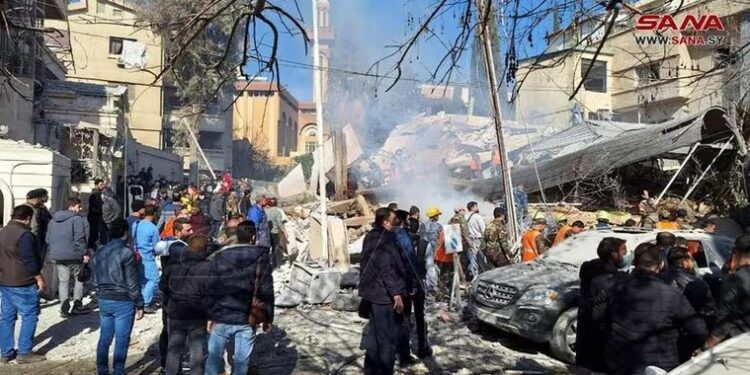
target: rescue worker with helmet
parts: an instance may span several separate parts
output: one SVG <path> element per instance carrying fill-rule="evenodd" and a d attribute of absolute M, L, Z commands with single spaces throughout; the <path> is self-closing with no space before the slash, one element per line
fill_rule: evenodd
<path fill-rule="evenodd" d="M 427 244 L 424 257 L 425 261 L 426 285 L 426 292 L 434 294 L 437 290 L 438 278 L 436 262 L 437 254 L 438 249 L 443 248 L 444 255 L 444 235 L 442 225 L 438 222 L 442 211 L 436 207 L 429 207 L 426 212 L 428 219 L 424 224 L 423 230 L 420 232 L 421 240 Z"/>
<path fill-rule="evenodd" d="M 527 262 L 535 260 L 540 255 L 546 252 L 549 248 L 549 244 L 546 238 L 544 237 L 543 232 L 546 226 L 546 222 L 543 214 L 539 211 L 534 217 L 531 228 L 525 232 L 522 238 L 522 261 Z"/>

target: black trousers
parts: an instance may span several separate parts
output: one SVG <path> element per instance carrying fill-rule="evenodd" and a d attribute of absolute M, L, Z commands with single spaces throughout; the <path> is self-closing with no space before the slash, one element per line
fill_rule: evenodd
<path fill-rule="evenodd" d="M 166 311 L 167 309 L 167 302 L 163 301 L 165 302 L 162 307 L 162 330 L 159 337 L 159 343 L 160 364 L 162 369 L 166 369 L 167 358 L 168 352 L 168 319 Z"/>
<path fill-rule="evenodd" d="M 411 352 L 410 347 L 411 323 L 411 314 L 413 307 L 414 321 L 416 326 L 418 346 L 417 344 L 418 352 L 427 350 L 429 346 L 427 339 L 427 327 L 425 319 L 425 294 L 419 291 L 415 294 L 404 299 L 404 317 L 403 322 L 400 326 L 398 348 L 398 357 L 403 360 L 409 357 Z"/>
<path fill-rule="evenodd" d="M 169 327 L 169 340 L 166 367 L 166 375 L 176 375 L 180 373 L 181 367 L 181 357 L 187 340 L 190 356 L 190 375 L 203 375 L 204 371 L 207 348 L 208 333 L 207 333 L 205 320 L 179 320 L 169 319 L 168 323 Z"/>
<path fill-rule="evenodd" d="M 370 336 L 365 347 L 366 351 L 365 355 L 364 370 L 365 374 L 378 375 L 390 375 L 394 373 L 394 369 L 397 351 L 399 332 L 399 328 L 403 321 L 403 314 L 397 314 L 393 309 L 393 304 L 371 304 L 371 309 L 369 317 L 370 323 Z"/>
<path fill-rule="evenodd" d="M 102 221 L 99 225 L 99 244 L 102 246 L 106 245 L 110 240 L 110 225 Z"/>
<path fill-rule="evenodd" d="M 275 269 L 281 266 L 283 262 L 283 257 L 282 250 L 280 244 L 280 233 L 271 233 L 270 238 L 271 236 L 271 261 L 274 269 Z"/>
<path fill-rule="evenodd" d="M 96 244 L 98 240 L 99 242 L 101 227 L 103 224 L 101 217 L 95 216 L 88 216 L 89 230 L 89 235 L 88 244 L 87 244 L 90 249 L 97 249 Z"/>

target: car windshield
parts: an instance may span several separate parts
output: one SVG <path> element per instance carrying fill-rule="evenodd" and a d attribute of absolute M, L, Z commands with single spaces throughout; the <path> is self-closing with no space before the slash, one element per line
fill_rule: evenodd
<path fill-rule="evenodd" d="M 632 250 L 640 241 L 642 234 L 636 234 L 612 232 L 605 232 L 587 231 L 572 237 L 553 247 L 541 257 L 542 260 L 562 263 L 579 266 L 584 262 L 598 257 L 596 251 L 602 239 L 606 237 L 614 237 L 626 240 L 627 249 Z"/>

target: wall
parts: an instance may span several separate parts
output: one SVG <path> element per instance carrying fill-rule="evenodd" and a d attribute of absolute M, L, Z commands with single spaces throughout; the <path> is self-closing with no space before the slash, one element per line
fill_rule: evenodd
<path fill-rule="evenodd" d="M 181 181 L 183 174 L 182 158 L 172 153 L 137 143 L 133 142 L 128 142 L 128 166 L 129 174 L 137 174 L 140 168 L 144 168 L 153 167 L 153 177 L 156 179 L 163 175 L 168 181 Z"/>
<path fill-rule="evenodd" d="M 125 119 L 133 137 L 143 144 L 157 148 L 161 146 L 162 121 L 162 94 L 161 81 L 152 86 L 156 71 L 150 72 L 131 70 L 118 67 L 117 56 L 109 54 L 110 37 L 133 39 L 146 44 L 148 67 L 161 66 L 162 55 L 160 38 L 147 29 L 136 28 L 132 26 L 135 16 L 132 10 L 106 1 L 104 14 L 97 14 L 96 0 L 82 0 L 79 4 L 69 5 L 70 42 L 76 69 L 68 69 L 68 80 L 103 84 L 114 83 L 128 86 L 128 104 Z M 45 20 L 45 25 L 65 32 L 69 26 L 65 22 L 53 20 Z M 122 9 L 122 19 L 113 15 L 113 9 Z"/>
<path fill-rule="evenodd" d="M 587 52 L 575 51 L 567 55 L 554 54 L 542 59 L 532 69 L 533 59 L 522 63 L 516 76 L 519 81 L 523 78 L 523 83 L 516 101 L 516 120 L 536 125 L 566 125 L 571 123 L 571 110 L 574 104 L 578 101 L 585 119 L 587 112 L 595 112 L 601 109 L 611 109 L 611 77 L 607 77 L 607 92 L 603 93 L 591 91 L 581 88 L 573 101 L 568 99 L 582 78 L 581 59 L 592 59 L 594 54 Z M 601 54 L 597 60 L 607 62 L 607 70 L 611 73 L 612 57 L 608 54 Z"/>
<path fill-rule="evenodd" d="M 298 139 L 299 121 L 297 102 L 291 95 L 284 91 L 263 91 L 271 94 L 267 96 L 253 96 L 254 91 L 237 91 L 236 95 L 241 95 L 234 104 L 232 116 L 233 125 L 232 136 L 234 143 L 234 157 L 233 162 L 236 170 L 243 162 L 247 163 L 247 148 L 251 145 L 257 150 L 267 151 L 271 163 L 277 165 L 288 165 L 291 161 L 291 154 L 298 151 L 299 143 Z M 290 156 L 280 156 L 279 139 L 285 136 L 290 137 L 285 141 L 293 147 L 289 152 Z M 279 126 L 284 119 L 287 124 L 279 133 Z M 238 87 L 242 87 L 242 83 L 238 83 Z"/>
<path fill-rule="evenodd" d="M 32 123 L 33 113 L 33 101 L 25 99 L 9 87 L 4 78 L 0 78 L 0 125 L 6 125 L 10 129 L 7 138 L 27 141 L 32 143 L 34 136 Z M 14 86 L 27 98 L 33 98 L 33 91 L 30 86 L 24 86 L 30 82 L 26 79 L 22 79 L 23 85 L 16 82 Z"/>
<path fill-rule="evenodd" d="M 48 207 L 52 213 L 61 209 L 70 192 L 69 182 L 70 178 L 70 161 L 60 154 L 44 148 L 24 143 L 7 140 L 0 140 L 0 192 L 2 196 L 0 212 L 2 216 L 2 224 L 5 225 L 9 221 L 12 208 L 25 202 L 26 193 L 32 189 L 41 188 L 46 188 L 50 192 Z"/>
<path fill-rule="evenodd" d="M 702 46 L 637 44 L 635 36 L 655 34 L 633 30 L 634 17 L 626 17 L 619 22 L 608 39 L 600 59 L 608 60 L 608 89 L 606 94 L 579 91 L 575 99 L 580 102 L 584 111 L 611 108 L 622 121 L 656 123 L 703 111 L 712 106 L 725 106 L 722 90 L 726 87 L 727 75 L 720 69 L 716 70 L 716 47 Z M 526 120 L 531 123 L 569 121 L 572 103 L 566 102 L 568 96 L 572 91 L 571 77 L 575 76 L 576 84 L 580 78 L 580 57 L 591 56 L 589 51 L 568 56 L 560 65 L 550 69 L 537 70 L 530 73 L 521 89 L 517 108 L 526 115 Z M 735 49 L 748 42 L 738 37 L 740 13 L 750 10 L 750 3 L 716 0 L 686 2 L 675 17 L 678 22 L 687 14 L 698 16 L 712 14 L 722 17 L 726 31 L 722 34 L 731 39 Z M 636 73 L 637 68 L 660 61 L 660 80 L 644 83 Z M 526 61 L 521 64 L 517 77 L 519 79 L 528 71 L 530 62 Z M 560 35 L 551 47 L 553 58 L 559 47 Z M 662 35 L 669 37 L 677 35 L 676 31 L 663 31 Z M 542 113 L 538 117 L 528 113 Z M 558 85 L 558 92 L 553 92 Z M 539 110 L 543 103 L 543 110 Z"/>

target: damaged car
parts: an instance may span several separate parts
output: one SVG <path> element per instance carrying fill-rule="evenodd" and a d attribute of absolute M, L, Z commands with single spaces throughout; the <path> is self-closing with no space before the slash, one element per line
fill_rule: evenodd
<path fill-rule="evenodd" d="M 535 261 L 514 264 L 482 273 L 472 282 L 471 309 L 479 321 L 538 343 L 549 343 L 553 356 L 570 364 L 575 362 L 577 315 L 580 291 L 579 270 L 582 263 L 597 257 L 596 248 L 604 237 L 617 237 L 625 240 L 628 251 L 632 253 L 639 244 L 648 242 L 655 243 L 657 231 L 614 229 L 612 230 L 582 232 L 555 246 Z M 698 231 L 674 231 L 675 235 L 687 239 L 701 275 L 712 274 L 718 276 L 724 263 L 728 262 L 735 238 Z"/>

